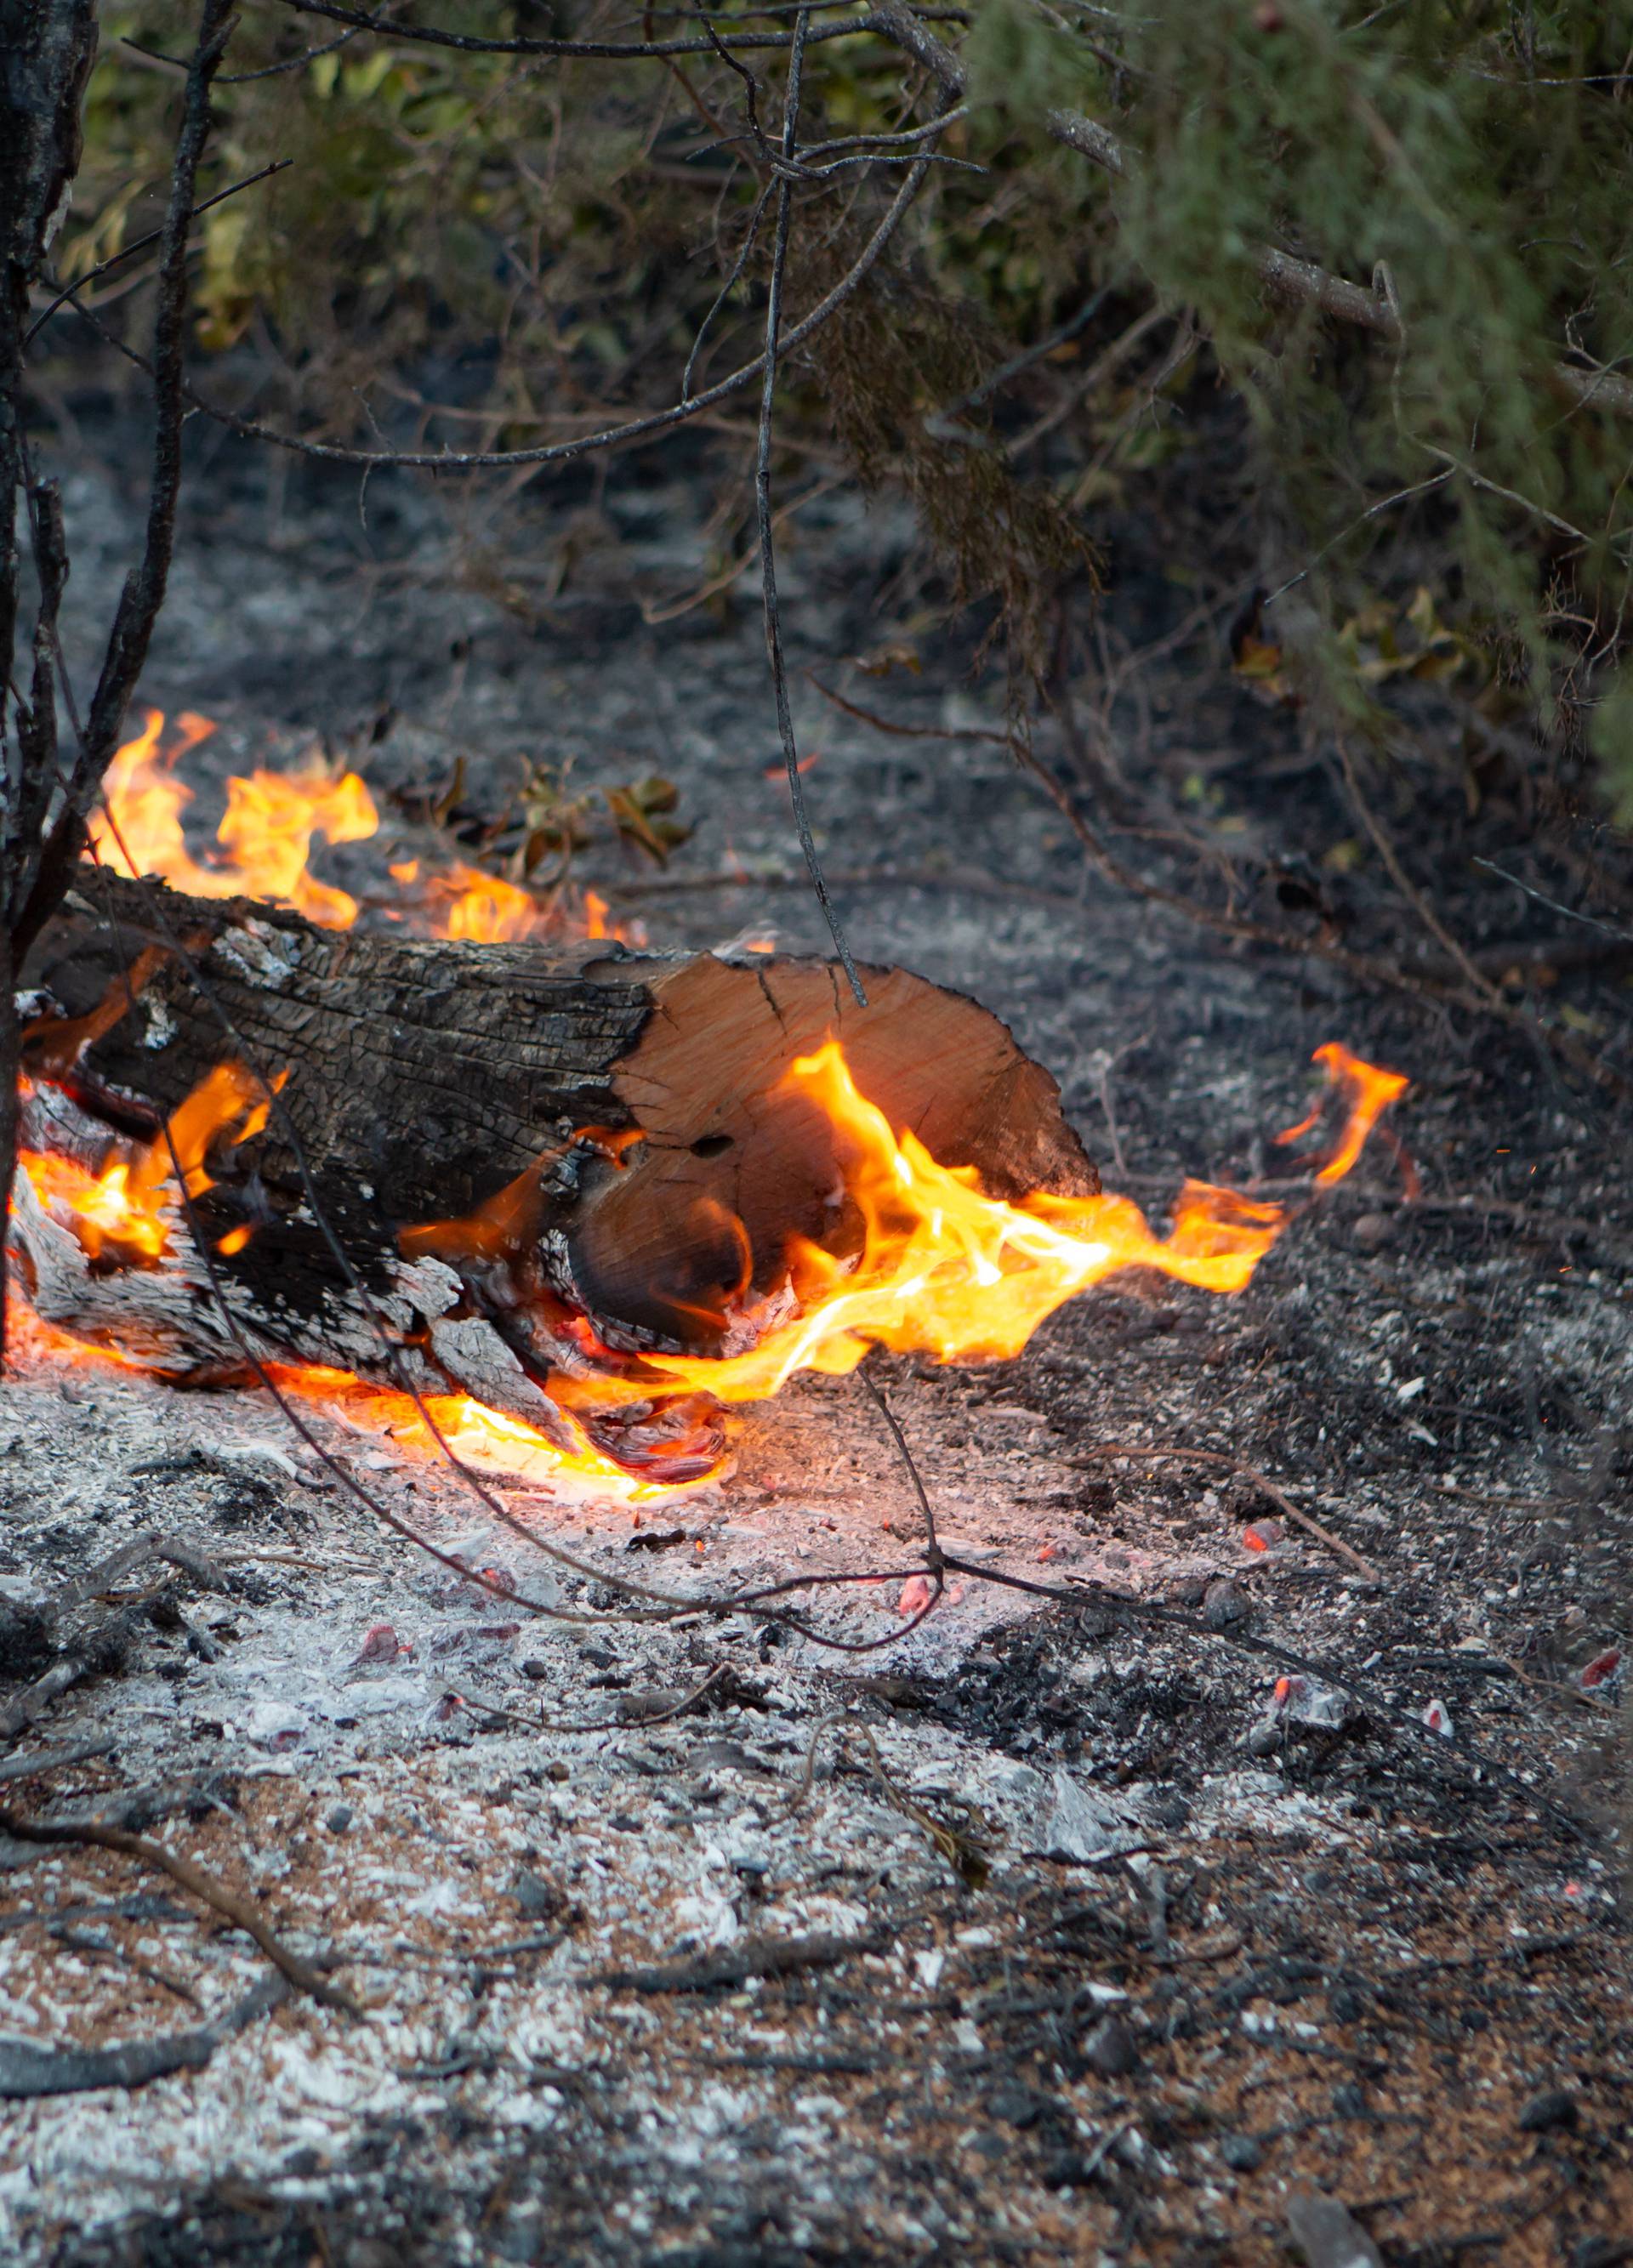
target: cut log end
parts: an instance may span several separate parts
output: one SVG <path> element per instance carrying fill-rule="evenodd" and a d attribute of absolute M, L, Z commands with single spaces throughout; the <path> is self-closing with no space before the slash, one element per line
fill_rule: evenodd
<path fill-rule="evenodd" d="M 615 1077 L 619 1095 L 645 1138 L 627 1163 L 601 1175 L 594 1203 L 583 1206 L 566 1235 L 573 1281 L 589 1314 L 683 1344 L 703 1347 L 720 1334 L 732 1303 L 770 1292 L 784 1270 L 791 1238 L 822 1242 L 831 1236 L 844 1164 L 832 1121 L 791 1072 L 831 1039 L 839 1042 L 856 1086 L 898 1134 L 909 1130 L 941 1164 L 975 1168 L 990 1194 L 1012 1199 L 1037 1188 L 1077 1196 L 1097 1189 L 1097 1176 L 1061 1116 L 1055 1081 L 1021 1053 L 1005 1026 L 969 999 L 896 968 L 865 970 L 868 1005 L 858 1007 L 836 964 L 757 956 L 750 966 L 704 957 L 651 970 L 654 1013 Z"/>
<path fill-rule="evenodd" d="M 196 1212 L 223 1281 L 260 1351 L 381 1374 L 380 1318 L 422 1386 L 453 1384 L 537 1423 L 550 1371 L 583 1366 L 587 1332 L 601 1346 L 717 1351 L 733 1310 L 777 1287 L 795 1241 L 842 1241 L 843 1141 L 794 1066 L 838 1041 L 859 1093 L 944 1166 L 972 1169 L 990 1195 L 1092 1194 L 1098 1176 L 1062 1114 L 1057 1085 L 977 1003 L 898 968 L 868 968 L 862 1009 L 832 964 L 790 958 L 637 955 L 596 945 L 570 954 L 324 932 L 279 909 L 182 899 L 155 883 L 120 882 L 71 900 L 33 956 L 26 1061 L 42 1100 L 31 1134 L 98 1168 L 97 1144 L 151 1139 L 210 1071 L 229 1058 L 287 1079 L 263 1130 L 211 1152 Z M 117 1336 L 122 1270 L 75 1256 L 73 1233 L 21 1207 L 11 1233 L 26 1272 L 48 1285 L 54 1320 Z M 196 1253 L 166 1285 L 151 1263 L 124 1269 L 133 1344 L 196 1344 L 201 1366 L 227 1359 Z M 334 1262 L 323 1223 L 341 1239 L 362 1288 Z"/>

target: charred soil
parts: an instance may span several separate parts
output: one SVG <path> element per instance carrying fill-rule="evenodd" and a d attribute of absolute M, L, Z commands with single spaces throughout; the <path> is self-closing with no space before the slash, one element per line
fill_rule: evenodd
<path fill-rule="evenodd" d="M 1388 2263 L 1608 2268 L 1633 2229 L 1632 2024 L 1616 1741 L 1633 1521 L 1626 1108 L 1513 1025 L 1358 983 L 1330 961 L 1231 945 L 1109 887 L 1001 744 L 1001 696 L 942 644 L 883 676 L 846 668 L 888 646 L 905 530 L 837 499 L 787 541 L 783 598 L 819 841 L 857 953 L 973 994 L 1052 1071 L 1104 1179 L 1157 1213 L 1187 1170 L 1241 1185 L 1288 1170 L 1265 1137 L 1303 1112 L 1312 1049 L 1335 1037 L 1413 1081 L 1394 1123 L 1422 1181 L 1414 1202 L 1385 1149 L 1315 1203 L 1235 1298 L 1123 1277 L 1069 1305 L 1006 1365 L 876 1364 L 960 1570 L 946 1601 L 892 1650 L 831 1653 L 901 1627 L 902 1569 L 918 1565 L 918 1507 L 877 1410 L 853 1381 L 802 1379 L 751 1413 L 728 1481 L 647 1511 L 513 1494 L 513 1509 L 601 1572 L 701 1594 L 795 1575 L 884 1578 L 811 1590 L 804 1633 L 735 1615 L 678 1626 L 539 1620 L 502 1595 L 610 1609 L 603 1582 L 547 1568 L 434 1462 L 322 1406 L 313 1429 L 398 1514 L 491 1582 L 482 1589 L 373 1523 L 251 1390 L 185 1393 L 32 1338 L 0 1399 L 0 1666 L 15 1716 L 3 1798 L 18 1821 L 122 1822 L 240 1891 L 364 2014 L 262 1986 L 268 1964 L 224 1914 L 120 1851 L 0 1840 L 5 2254 L 55 2265 L 438 2262 L 1282 2261 L 1298 2191 L 1340 2199 Z M 148 692 L 221 722 L 197 754 L 202 828 L 226 770 L 292 756 L 314 733 L 418 811 L 462 770 L 449 817 L 472 855 L 538 761 L 587 779 L 672 778 L 696 830 L 662 876 L 589 852 L 589 880 L 677 950 L 775 929 L 791 951 L 822 950 L 821 916 L 799 887 L 757 619 L 728 598 L 652 628 L 642 618 L 706 576 L 685 486 L 621 471 L 596 504 L 612 541 L 564 565 L 558 519 L 507 521 L 514 575 L 495 591 L 475 514 L 404 485 L 284 487 L 228 448 L 194 481 Z M 1218 646 L 1154 660 L 1120 753 L 1155 777 L 1208 749 L 1207 822 L 1309 932 L 1276 842 L 1331 835 L 1341 786 L 1230 679 Z M 1548 910 L 1467 878 L 1452 893 L 1481 955 L 1541 958 L 1606 1045 L 1628 1000 L 1616 961 L 1572 961 Z M 134 508 L 111 469 L 69 499 L 107 538 L 76 562 L 76 603 L 98 608 Z M 1415 954 L 1408 913 L 1364 865 L 1344 875 L 1356 944 Z M 1107 619 L 1131 651 L 1162 638 L 1194 600 L 1131 572 Z M 89 2084 L 82 2050 L 192 2039 L 143 2088 Z M 826 703 L 805 668 L 893 725 L 947 740 L 886 733 Z M 356 891 L 377 846 L 347 844 L 324 871 Z M 1264 1474 L 1339 1547 L 1266 1497 Z"/>

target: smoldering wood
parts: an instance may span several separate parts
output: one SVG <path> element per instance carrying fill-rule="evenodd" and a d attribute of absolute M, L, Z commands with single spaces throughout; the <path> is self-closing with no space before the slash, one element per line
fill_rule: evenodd
<path fill-rule="evenodd" d="M 213 1246 L 248 1228 L 248 1242 L 211 1257 L 245 1337 L 261 1358 L 329 1364 L 433 1393 L 459 1389 L 552 1432 L 559 1423 L 543 1381 L 657 1346 L 719 1352 L 742 1305 L 776 1290 L 791 1237 L 842 1239 L 841 1164 L 826 1115 L 786 1079 L 794 1060 L 838 1038 L 860 1089 L 946 1165 L 973 1167 L 994 1195 L 1092 1193 L 1098 1175 L 1062 1115 L 1057 1086 L 975 1002 L 897 968 L 865 971 L 869 1005 L 859 1009 L 836 963 L 781 956 L 653 955 L 611 944 L 484 946 L 321 930 L 281 908 L 185 898 L 158 883 L 101 877 L 78 888 L 42 935 L 26 968 L 26 1145 L 61 1152 L 99 1171 L 114 1141 L 146 1142 L 213 1067 L 231 1059 L 287 1080 L 263 1134 L 210 1158 L 213 1185 L 196 1199 L 199 1229 Z M 11 1237 L 38 1310 L 50 1322 L 118 1344 L 171 1375 L 225 1374 L 243 1366 L 198 1246 L 178 1212 L 161 1265 L 107 1265 L 22 1189 Z M 322 1224 L 343 1244 L 350 1270 L 338 1266 Z"/>

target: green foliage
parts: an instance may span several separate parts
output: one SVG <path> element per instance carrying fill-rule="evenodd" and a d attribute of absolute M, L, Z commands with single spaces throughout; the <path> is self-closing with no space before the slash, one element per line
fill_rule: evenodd
<path fill-rule="evenodd" d="M 1095 106 L 1125 145 L 1130 178 L 1115 190 L 1116 243 L 1095 225 L 1101 200 L 1084 200 L 1105 271 L 1139 280 L 1198 322 L 1255 420 L 1267 483 L 1314 548 L 1326 544 L 1387 491 L 1437 485 L 1445 500 L 1437 598 L 1464 642 L 1518 644 L 1542 710 L 1558 697 L 1605 703 L 1593 741 L 1633 800 L 1625 700 L 1609 683 L 1633 563 L 1633 491 L 1626 477 L 1633 431 L 1626 419 L 1576 407 L 1553 373 L 1561 359 L 1618 366 L 1633 354 L 1633 6 L 1528 7 L 1415 0 L 1391 6 L 1145 0 L 1120 26 L 1096 10 L 1094 32 L 1116 40 L 1124 86 L 1122 116 Z M 980 49 L 1001 59 L 977 84 L 1001 86 L 994 108 L 1031 117 L 1033 141 L 1050 106 L 1070 101 L 1059 31 L 1016 0 L 995 0 L 981 15 Z M 1270 304 L 1258 264 L 1271 247 L 1375 290 L 1400 315 L 1398 346 L 1335 333 L 1313 306 L 1290 314 Z M 1335 545 L 1317 580 L 1335 623 L 1376 600 L 1378 563 L 1397 539 L 1398 520 L 1385 512 Z M 1600 654 L 1590 686 L 1581 674 L 1585 623 Z"/>
<path fill-rule="evenodd" d="M 1182 485 L 1221 377 L 1243 402 L 1257 453 L 1252 480 L 1282 555 L 1313 562 L 1319 633 L 1302 643 L 1352 718 L 1455 657 L 1459 696 L 1500 682 L 1595 755 L 1625 815 L 1633 815 L 1633 709 L 1617 671 L 1633 578 L 1633 422 L 1575 399 L 1555 366 L 1633 368 L 1633 0 L 1140 0 L 1125 11 L 1070 0 L 983 0 L 960 34 L 968 110 L 888 260 L 810 350 L 783 414 L 827 416 L 865 481 L 899 481 L 913 497 L 955 600 L 986 600 L 1024 670 L 1038 670 L 1050 590 L 1089 563 L 1096 519 Z M 746 139 L 743 80 L 713 55 L 634 63 L 529 62 L 355 38 L 275 74 L 220 87 L 210 188 L 286 156 L 290 170 L 202 221 L 197 335 L 203 349 L 272 345 L 310 430 L 417 408 L 440 438 L 522 441 L 580 427 L 610 408 L 673 400 L 678 369 L 733 259 L 766 168 Z M 60 256 L 78 275 L 154 222 L 177 112 L 179 78 L 118 40 L 181 53 L 176 10 L 111 6 L 89 105 L 86 170 Z M 887 41 L 861 34 L 809 50 L 804 114 L 807 135 L 890 132 L 928 114 L 921 82 Z M 795 313 L 836 279 L 901 175 L 856 170 L 799 194 L 788 281 Z M 1271 247 L 1375 293 L 1400 319 L 1397 343 L 1269 297 L 1260 261 Z M 770 229 L 712 324 L 699 370 L 706 379 L 755 350 Z M 251 72 L 327 42 L 322 26 L 270 6 L 247 8 L 230 68 Z M 1107 351 L 1105 333 L 1026 358 L 1099 289 L 1139 350 Z M 1049 133 L 1061 110 L 1111 128 L 1127 159 L 1117 181 Z M 539 10 L 443 0 L 434 18 L 454 30 L 538 29 Z M 613 0 L 568 0 L 550 19 L 565 31 L 633 35 Z M 784 59 L 753 54 L 760 117 L 775 130 Z M 1047 446 L 1011 452 L 1016 410 L 1046 411 Z M 1434 630 L 1424 663 L 1408 612 L 1422 585 Z M 1023 373 L 968 402 L 1009 362 Z"/>

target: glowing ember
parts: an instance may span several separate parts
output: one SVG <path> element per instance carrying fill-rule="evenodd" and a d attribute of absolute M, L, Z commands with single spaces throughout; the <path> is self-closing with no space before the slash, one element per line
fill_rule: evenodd
<path fill-rule="evenodd" d="M 174 1216 L 174 1179 L 179 1164 L 187 1195 L 194 1199 L 213 1185 L 203 1162 L 213 1144 L 224 1137 L 235 1147 L 263 1130 L 270 1108 L 262 1082 L 240 1064 L 226 1064 L 211 1071 L 169 1117 L 166 1132 L 139 1150 L 116 1144 L 98 1172 L 53 1152 L 24 1151 L 18 1160 L 46 1212 L 73 1231 L 92 1260 L 107 1255 L 128 1264 L 159 1262 L 166 1248 Z M 228 1232 L 218 1248 L 240 1250 L 252 1232 L 247 1227 Z M 272 1083 L 276 1092 L 288 1074 L 280 1074 Z"/>
<path fill-rule="evenodd" d="M 179 738 L 161 754 L 164 716 L 154 710 L 143 733 L 117 751 L 103 784 L 108 821 L 92 821 L 91 830 L 99 856 L 117 873 L 137 877 L 152 873 L 199 897 L 248 895 L 285 902 L 321 926 L 347 929 L 356 921 L 358 905 L 347 893 L 314 880 L 307 867 L 314 836 L 334 843 L 368 839 L 379 830 L 379 814 L 365 784 L 354 771 L 334 777 L 319 764 L 287 776 L 262 770 L 228 780 L 228 807 L 217 831 L 225 855 L 216 865 L 200 865 L 187 849 L 181 814 L 193 800 L 192 791 L 172 776 L 175 760 L 215 729 L 208 720 L 185 714 L 179 719 Z"/>
<path fill-rule="evenodd" d="M 1078 1199 L 1037 1193 L 1014 1204 L 985 1195 L 973 1169 L 942 1167 L 909 1130 L 896 1136 L 883 1114 L 858 1091 L 837 1042 L 794 1064 L 788 1078 L 821 1105 L 836 1133 L 846 1200 L 839 1227 L 860 1227 L 842 1257 L 802 1239 L 790 1249 L 787 1297 L 762 1302 L 767 1323 L 748 1351 L 717 1359 L 648 1354 L 642 1380 L 559 1381 L 557 1392 L 581 1406 L 651 1394 L 654 1373 L 676 1389 L 703 1390 L 726 1403 L 765 1399 L 798 1370 L 848 1374 L 874 1344 L 949 1362 L 1013 1358 L 1043 1322 L 1069 1299 L 1120 1270 L 1146 1267 L 1213 1292 L 1239 1292 L 1292 1218 L 1287 1207 L 1192 1180 L 1181 1187 L 1168 1237 L 1156 1237 L 1132 1200 L 1108 1193 Z M 1330 1047 L 1315 1057 L 1349 1101 L 1349 1116 L 1319 1178 L 1330 1181 L 1353 1164 L 1378 1112 L 1404 1090 L 1406 1081 Z M 732 1318 L 735 1331 L 755 1327 L 753 1314 Z"/>

